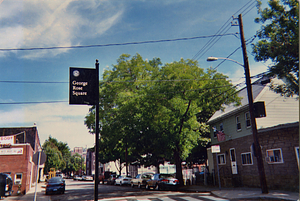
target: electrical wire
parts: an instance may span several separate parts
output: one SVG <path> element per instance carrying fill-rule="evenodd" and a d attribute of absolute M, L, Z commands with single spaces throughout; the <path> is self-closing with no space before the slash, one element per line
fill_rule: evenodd
<path fill-rule="evenodd" d="M 140 82 L 175 82 L 192 81 L 200 81 L 211 80 L 213 79 L 205 78 L 203 79 L 190 79 L 172 80 L 133 80 L 115 81 L 105 81 L 101 80 L 98 82 L 103 83 L 123 83 Z M 61 81 L 62 82 L 56 81 L 51 82 L 37 81 L 0 81 L 0 83 L 9 83 L 26 84 L 69 84 L 69 82 L 65 82 Z M 226 79 L 224 78 L 217 78 L 213 80 L 220 79 Z"/>
<path fill-rule="evenodd" d="M 192 59 L 193 60 L 199 60 L 220 38 L 221 37 L 213 37 L 200 49 Z M 240 12 L 242 13 L 247 12 L 244 15 L 246 14 L 253 9 L 256 5 L 256 1 L 251 0 L 248 2 L 235 13 L 234 12 L 233 16 Z M 228 27 L 228 24 L 231 20 L 232 18 L 230 17 L 217 32 L 216 34 L 225 33 L 231 28 L 231 24 L 227 30 L 225 31 L 224 32 L 225 28 L 223 28 L 227 25 Z M 245 9 L 242 11 L 240 10 Z M 254 6 L 252 5 L 255 4 Z M 249 9 L 248 11 L 246 10 Z"/>
<path fill-rule="evenodd" d="M 246 45 L 250 44 L 251 43 L 255 40 L 256 36 L 255 34 L 254 36 L 253 36 L 246 40 Z M 241 48 L 242 47 L 237 47 L 239 48 L 236 48 L 233 52 L 229 54 L 226 58 L 230 58 L 235 52 Z M 222 64 L 227 60 L 226 59 L 222 60 L 215 68 L 212 68 L 215 70 Z"/>
<path fill-rule="evenodd" d="M 39 104 L 48 103 L 46 104 L 53 103 L 65 103 L 70 101 L 44 101 L 38 102 L 38 101 L 36 102 L 12 102 L 0 103 L 0 105 L 12 105 L 29 104 Z M 190 91 L 194 91 L 207 90 L 221 88 L 225 87 L 229 87 L 231 86 L 231 88 L 224 92 L 226 92 L 234 88 L 239 87 L 245 83 L 245 81 L 242 82 L 237 84 L 233 86 L 232 85 L 225 85 L 217 87 L 208 88 L 198 89 L 189 90 L 185 90 L 185 92 Z M 180 93 L 184 92 L 182 91 L 174 91 L 172 92 L 163 93 L 151 94 L 146 94 L 147 97 L 148 96 L 152 95 L 151 96 L 163 94 Z M 263 76 L 268 72 L 264 72 L 259 74 L 258 74 L 251 77 L 252 78 L 258 78 Z M 126 96 L 129 97 L 136 97 L 145 96 L 146 95 L 134 95 L 132 96 Z M 103 100 L 104 100 L 109 98 L 99 98 Z M 225 79 L 223 78 L 217 78 L 220 79 Z M 208 80 L 206 79 L 201 79 L 204 80 Z M 220 95 L 223 93 L 224 93 L 223 91 Z M 169 81 L 171 80 L 166 80 Z M 186 81 L 188 80 L 183 80 Z M 192 80 L 194 80 L 193 78 Z"/>
<path fill-rule="evenodd" d="M 147 41 L 133 42 L 121 43 L 109 44 L 89 45 L 67 46 L 47 47 L 42 47 L 22 48 L 1 48 L 0 51 L 18 51 L 37 50 L 44 50 L 61 49 L 65 49 L 84 48 L 100 47 L 117 46 L 134 45 L 143 44 L 152 43 L 171 42 L 176 41 L 191 40 L 205 38 L 209 38 L 217 36 L 221 37 L 222 36 L 234 35 L 236 33 L 224 33 L 226 34 L 210 35 L 204 36 L 190 37 L 171 39 L 153 40 Z"/>
<path fill-rule="evenodd" d="M 63 82 L 55 81 L 51 82 L 39 81 L 0 81 L 0 83 L 10 83 L 25 84 L 61 84 L 70 83 L 68 82 Z"/>
<path fill-rule="evenodd" d="M 189 90 L 181 91 L 176 91 L 163 93 L 149 94 L 144 95 L 139 95 L 125 96 L 128 98 L 138 97 L 145 96 L 152 96 L 164 94 L 169 94 L 180 93 L 190 91 L 192 91 L 207 90 L 220 88 L 232 86 L 233 85 L 223 85 L 221 86 L 208 88 L 198 89 Z M 8 105 L 25 104 L 35 104 L 52 103 L 61 103 L 70 102 L 68 101 L 42 101 L 40 102 L 36 101 L 38 102 L 12 102 L 0 103 L 0 105 Z M 101 96 L 100 100 L 110 99 L 108 97 L 106 98 L 102 98 Z"/>

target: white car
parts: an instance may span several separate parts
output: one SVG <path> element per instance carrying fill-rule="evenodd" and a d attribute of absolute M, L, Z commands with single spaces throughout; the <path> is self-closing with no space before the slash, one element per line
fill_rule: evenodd
<path fill-rule="evenodd" d="M 83 180 L 86 181 L 93 181 L 93 177 L 91 176 L 86 176 L 88 175 L 84 176 L 83 175 Z"/>
<path fill-rule="evenodd" d="M 132 177 L 130 176 L 119 176 L 115 181 L 115 183 L 113 184 L 118 185 L 130 185 L 131 183 L 131 181 Z"/>

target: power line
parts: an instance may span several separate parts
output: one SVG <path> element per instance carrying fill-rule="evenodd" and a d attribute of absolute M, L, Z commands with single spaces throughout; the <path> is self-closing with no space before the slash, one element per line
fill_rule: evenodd
<path fill-rule="evenodd" d="M 193 60 L 199 60 L 220 38 L 221 37 L 213 37 L 200 49 L 192 59 Z M 239 12 L 244 13 L 242 12 L 248 11 L 244 14 L 246 14 L 256 6 L 256 2 L 256 1 L 251 0 L 248 2 L 235 13 L 234 12 L 233 16 L 237 14 Z M 226 31 L 225 30 L 226 25 L 228 26 L 228 22 L 230 22 L 232 18 L 230 17 L 217 32 L 216 34 L 225 33 L 231 28 L 231 25 L 229 26 Z M 250 8 L 250 10 L 246 10 Z M 254 6 L 251 5 L 255 4 Z M 240 10 L 245 9 L 242 11 Z M 251 8 L 249 7 L 252 6 Z"/>
<path fill-rule="evenodd" d="M 255 34 L 254 36 L 253 36 L 246 40 L 246 45 L 250 44 L 251 43 L 255 40 L 256 36 Z M 230 58 L 235 52 L 241 48 L 242 47 L 237 47 L 239 48 L 236 48 L 233 52 L 229 54 L 226 58 Z M 227 60 L 222 60 L 214 69 L 214 70 L 218 68 L 221 64 L 222 64 Z"/>
<path fill-rule="evenodd" d="M 140 82 L 173 82 L 190 81 L 202 81 L 211 80 L 213 79 L 206 78 L 202 78 L 204 79 L 190 79 L 172 80 L 132 80 L 114 81 L 105 81 L 101 80 L 98 82 L 105 83 L 123 83 Z M 0 79 L 0 83 L 8 83 L 25 84 L 67 84 L 70 82 L 58 81 L 49 82 L 41 81 L 1 81 Z M 226 79 L 224 78 L 216 78 L 213 80 L 219 79 Z"/>
<path fill-rule="evenodd" d="M 243 82 L 237 84 L 233 86 L 231 85 L 225 85 L 214 87 L 198 89 L 194 89 L 182 91 L 177 91 L 161 93 L 149 94 L 127 96 L 125 97 L 131 98 L 145 96 L 153 96 L 165 94 L 172 94 L 185 92 L 194 91 L 201 91 L 215 89 L 226 87 L 230 87 L 231 88 L 227 90 L 224 92 L 230 91 L 228 90 L 233 89 L 244 84 L 244 80 Z M 0 105 L 13 105 L 30 104 L 43 104 L 48 103 L 46 104 L 53 103 L 65 103 L 70 101 L 44 101 L 38 102 L 38 101 L 36 102 L 12 102 L 0 103 Z M 102 100 L 109 99 L 108 97 L 104 98 L 99 98 Z M 261 76 L 262 76 L 263 73 L 262 73 L 255 76 L 252 77 Z M 218 95 L 214 96 L 216 97 L 220 96 L 223 92 Z"/>
<path fill-rule="evenodd" d="M 171 39 L 153 40 L 147 41 L 133 42 L 123 43 L 105 44 L 93 45 L 71 46 L 67 46 L 47 47 L 42 47 L 22 48 L 1 48 L 0 51 L 18 51 L 37 50 L 42 50 L 61 49 L 65 49 L 84 48 L 100 47 L 117 46 L 134 45 L 143 44 L 152 43 L 171 42 L 176 41 L 191 40 L 205 38 L 209 38 L 217 36 L 221 37 L 222 36 L 234 35 L 234 33 L 229 33 L 227 34 L 210 35 L 204 36 L 190 37 Z"/>
<path fill-rule="evenodd" d="M 38 102 L 12 102 L 0 103 L 0 105 L 7 105 L 11 104 L 9 105 L 24 104 L 35 104 L 50 103 L 57 103 L 70 102 L 68 101 L 46 101 L 40 102 L 36 101 Z"/>
<path fill-rule="evenodd" d="M 60 83 L 66 84 L 64 83 L 68 83 L 70 82 L 65 82 L 61 81 L 63 82 L 57 81 L 50 82 L 42 81 L 0 81 L 0 83 L 10 83 L 25 84 L 62 84 Z"/>
<path fill-rule="evenodd" d="M 39 102 L 37 101 L 35 102 L 12 102 L 0 103 L 0 105 L 11 105 L 28 104 L 35 104 L 52 103 L 61 103 L 70 102 L 68 101 L 43 101 Z M 137 95 L 127 96 L 126 97 L 132 98 L 132 97 L 149 96 L 153 96 L 163 94 L 168 94 L 181 93 L 184 91 L 170 91 L 172 92 L 161 93 L 141 95 Z M 185 90 L 185 92 L 190 91 L 196 91 L 205 90 L 221 88 L 226 87 L 233 86 L 231 85 L 223 85 L 221 86 L 208 88 L 198 89 L 189 90 Z M 105 98 L 99 98 L 102 100 L 109 99 L 109 97 Z"/>

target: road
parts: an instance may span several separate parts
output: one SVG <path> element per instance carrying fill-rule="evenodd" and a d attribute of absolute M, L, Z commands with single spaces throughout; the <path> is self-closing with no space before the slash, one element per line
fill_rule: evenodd
<path fill-rule="evenodd" d="M 224 199 L 217 198 L 212 196 L 207 193 L 187 193 L 172 191 L 160 191 L 140 189 L 136 188 L 132 188 L 129 186 L 116 186 L 103 184 L 99 184 L 98 193 L 98 200 L 108 200 L 112 201 L 125 200 L 170 200 L 188 200 L 192 201 L 201 200 L 212 200 L 223 201 Z M 38 201 L 53 201 L 76 200 L 94 200 L 94 183 L 91 181 L 74 181 L 66 178 L 66 189 L 65 194 L 51 195 L 45 195 L 45 192 L 43 188 L 38 188 L 36 199 Z M 34 192 L 32 191 L 22 196 L 12 196 L 3 199 L 6 200 L 34 200 Z"/>

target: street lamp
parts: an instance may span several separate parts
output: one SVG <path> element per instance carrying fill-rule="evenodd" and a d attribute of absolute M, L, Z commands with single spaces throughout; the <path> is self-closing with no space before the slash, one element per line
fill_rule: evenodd
<path fill-rule="evenodd" d="M 207 61 L 217 61 L 218 59 L 229 60 L 238 64 L 242 66 L 243 68 L 244 66 L 244 65 L 234 60 L 228 58 L 218 57 L 209 57 L 208 56 Z"/>
<path fill-rule="evenodd" d="M 243 64 L 242 64 L 234 60 L 228 58 L 214 57 L 209 57 L 208 56 L 207 61 L 216 61 L 219 59 L 229 60 L 238 64 L 244 67 L 246 80 L 248 98 L 249 110 L 251 122 L 252 131 L 254 143 L 254 148 L 257 159 L 257 162 L 260 179 L 262 191 L 262 193 L 268 193 L 268 190 L 266 180 L 263 163 L 261 149 L 258 139 L 257 128 L 256 122 L 254 114 L 254 109 L 253 98 L 252 89 L 250 77 L 249 66 L 247 58 L 244 66 Z"/>

